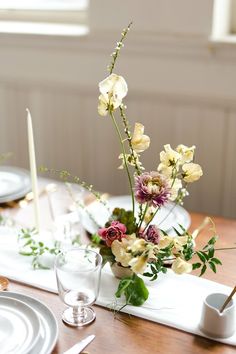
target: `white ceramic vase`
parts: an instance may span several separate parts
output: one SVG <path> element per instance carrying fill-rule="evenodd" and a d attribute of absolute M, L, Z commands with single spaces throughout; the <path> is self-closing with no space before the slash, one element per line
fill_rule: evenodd
<path fill-rule="evenodd" d="M 124 267 L 116 263 L 114 263 L 110 265 L 111 267 L 111 269 L 115 277 L 119 279 L 123 279 L 121 278 L 132 276 L 133 272 L 130 267 Z"/>

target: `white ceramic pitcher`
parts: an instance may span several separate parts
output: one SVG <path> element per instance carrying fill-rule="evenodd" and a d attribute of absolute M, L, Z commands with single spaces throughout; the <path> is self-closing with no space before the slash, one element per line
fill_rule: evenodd
<path fill-rule="evenodd" d="M 226 338 L 232 336 L 235 331 L 236 327 L 235 304 L 232 298 L 231 300 L 222 313 L 219 312 L 228 296 L 224 294 L 218 293 L 214 293 L 207 296 L 205 300 L 203 305 L 202 314 L 200 322 L 200 329 L 207 335 L 214 337 L 222 338 Z"/>

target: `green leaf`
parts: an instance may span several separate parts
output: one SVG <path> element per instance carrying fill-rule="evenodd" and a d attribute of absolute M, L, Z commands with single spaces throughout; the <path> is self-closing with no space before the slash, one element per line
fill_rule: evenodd
<path fill-rule="evenodd" d="M 31 235 L 29 234 L 23 234 L 23 236 L 21 237 L 26 238 L 31 238 Z"/>
<path fill-rule="evenodd" d="M 153 281 L 157 279 L 158 275 L 159 274 L 155 274 L 151 280 L 149 281 Z"/>
<path fill-rule="evenodd" d="M 209 258 L 208 253 L 204 252 L 202 252 L 204 255 L 207 261 L 209 260 Z"/>
<path fill-rule="evenodd" d="M 145 285 L 143 280 L 135 274 L 132 279 L 132 281 L 129 285 L 125 290 L 125 296 L 128 304 L 130 304 L 136 306 L 141 306 L 147 299 L 149 295 L 149 292 Z"/>
<path fill-rule="evenodd" d="M 165 274 L 166 272 L 167 274 L 167 268 L 163 267 L 161 268 L 161 272 Z"/>
<path fill-rule="evenodd" d="M 210 267 L 215 274 L 216 272 L 216 268 L 215 263 L 214 263 L 210 261 L 209 264 Z"/>
<path fill-rule="evenodd" d="M 151 264 L 151 269 L 154 274 L 155 274 L 157 270 L 156 269 L 154 266 L 154 265 Z"/>
<path fill-rule="evenodd" d="M 31 246 L 31 249 L 34 251 L 38 249 L 38 247 L 36 246 Z"/>
<path fill-rule="evenodd" d="M 111 250 L 112 249 L 106 246 L 102 246 L 99 251 L 101 255 L 103 260 L 102 262 L 102 266 L 103 266 L 108 262 L 112 264 L 115 263 L 115 257 Z"/>
<path fill-rule="evenodd" d="M 192 269 L 194 270 L 200 268 L 202 264 L 197 262 L 197 263 L 192 264 Z"/>
<path fill-rule="evenodd" d="M 32 256 L 32 252 L 28 252 L 20 251 L 19 254 L 25 256 Z"/>
<path fill-rule="evenodd" d="M 222 262 L 217 258 L 213 258 L 212 257 L 211 262 L 214 262 L 216 264 L 222 265 Z"/>
<path fill-rule="evenodd" d="M 182 229 L 183 233 L 186 233 L 187 230 L 183 227 L 184 226 L 178 223 L 179 227 Z"/>
<path fill-rule="evenodd" d="M 210 248 L 212 249 L 209 249 L 208 253 L 208 257 L 211 258 L 214 256 L 214 252 L 215 252 L 214 248 Z"/>
<path fill-rule="evenodd" d="M 179 236 L 183 235 L 174 227 L 172 227 L 178 236 Z"/>
<path fill-rule="evenodd" d="M 32 244 L 32 240 L 30 239 L 25 243 L 24 243 L 23 247 L 25 247 L 31 244 Z"/>
<path fill-rule="evenodd" d="M 161 229 L 160 229 L 164 236 L 168 236 L 168 234 L 165 230 Z"/>
<path fill-rule="evenodd" d="M 119 297 L 124 293 L 126 300 L 127 304 L 129 304 L 135 306 L 141 306 L 147 299 L 149 294 L 148 290 L 145 285 L 143 280 L 135 274 L 131 277 L 126 277 L 122 279 L 121 280 L 119 284 L 117 292 L 115 294 L 116 297 Z"/>
<path fill-rule="evenodd" d="M 130 284 L 132 281 L 132 277 L 126 277 L 122 279 L 121 279 L 119 283 L 118 288 L 115 294 L 116 297 L 119 298 L 120 298 L 122 294 L 125 290 Z"/>
<path fill-rule="evenodd" d="M 200 277 L 204 274 L 207 268 L 208 267 L 204 264 L 201 270 Z"/>
<path fill-rule="evenodd" d="M 146 272 L 142 274 L 144 275 L 142 276 L 152 277 L 154 275 L 152 273 Z"/>
<path fill-rule="evenodd" d="M 218 238 L 218 236 L 213 236 L 208 242 L 209 245 L 214 245 Z"/>
<path fill-rule="evenodd" d="M 91 236 L 92 242 L 93 244 L 98 245 L 101 243 L 101 239 L 99 235 L 98 234 L 94 234 Z"/>
<path fill-rule="evenodd" d="M 196 253 L 201 261 L 204 263 L 208 260 L 207 259 L 205 256 L 205 253 L 199 251 L 197 252 Z"/>

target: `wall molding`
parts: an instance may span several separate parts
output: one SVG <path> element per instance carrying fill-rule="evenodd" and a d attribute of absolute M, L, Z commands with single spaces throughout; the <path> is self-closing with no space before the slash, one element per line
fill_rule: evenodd
<path fill-rule="evenodd" d="M 150 102 L 157 101 L 161 103 L 167 103 L 176 105 L 195 106 L 206 108 L 218 109 L 236 111 L 236 102 L 234 98 L 224 98 L 215 96 L 201 96 L 180 94 L 176 92 L 171 93 L 155 92 L 141 92 L 132 87 L 125 100 L 131 100 L 137 99 L 142 102 Z M 56 95 L 67 91 L 67 94 L 77 95 L 81 97 L 88 97 L 96 100 L 100 92 L 94 87 L 87 87 L 66 83 L 62 83 L 59 85 L 53 82 L 47 83 L 44 81 L 41 82 L 37 80 L 17 80 L 6 78 L 1 78 L 0 83 L 0 87 L 10 88 L 21 91 L 22 90 L 26 90 L 30 91 L 35 90 L 45 92 L 54 92 Z"/>

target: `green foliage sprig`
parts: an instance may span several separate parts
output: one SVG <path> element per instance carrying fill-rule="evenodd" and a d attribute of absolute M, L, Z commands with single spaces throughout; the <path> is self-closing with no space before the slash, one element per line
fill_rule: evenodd
<path fill-rule="evenodd" d="M 206 272 L 208 265 L 214 273 L 216 273 L 216 266 L 218 265 L 222 265 L 221 261 L 213 255 L 215 255 L 215 250 L 214 246 L 218 237 L 214 236 L 208 241 L 207 245 L 204 246 L 202 250 L 198 251 L 196 251 L 196 255 L 197 255 L 200 261 L 193 264 L 193 269 L 196 269 L 201 268 L 201 271 L 200 276 L 201 276 Z"/>
<path fill-rule="evenodd" d="M 37 230 L 34 228 L 31 229 L 27 228 L 25 229 L 21 229 L 21 230 L 18 236 L 18 241 L 20 244 L 20 249 L 19 253 L 22 255 L 27 256 L 31 256 L 33 257 L 32 264 L 33 269 L 48 269 L 50 268 L 44 266 L 41 262 L 40 259 L 42 255 L 46 254 L 57 255 L 60 251 L 60 243 L 56 241 L 54 243 L 53 247 L 49 247 L 44 244 L 44 242 L 35 240 L 37 239 L 34 238 L 37 237 Z"/>
<path fill-rule="evenodd" d="M 114 51 L 111 55 L 112 59 L 111 63 L 107 66 L 107 69 L 110 75 L 113 71 L 116 63 L 116 61 L 119 55 L 121 48 L 125 47 L 124 46 L 124 43 L 123 43 L 129 31 L 132 24 L 132 22 L 127 26 L 128 27 L 124 29 L 121 34 L 121 38 L 119 42 L 117 42 L 117 45 Z"/>

